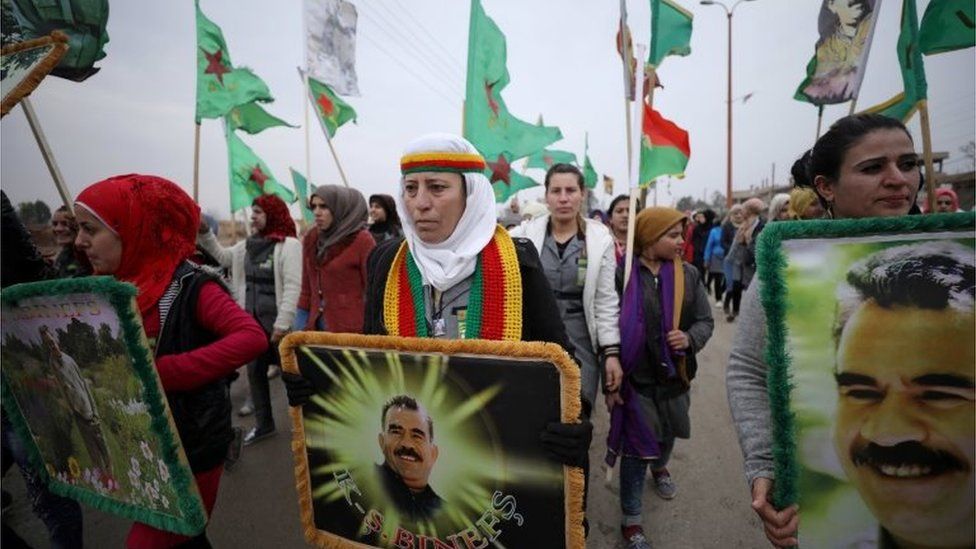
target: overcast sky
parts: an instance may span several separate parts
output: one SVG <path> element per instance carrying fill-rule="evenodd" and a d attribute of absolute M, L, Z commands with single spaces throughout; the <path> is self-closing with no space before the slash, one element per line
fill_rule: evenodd
<path fill-rule="evenodd" d="M 192 185 L 195 84 L 195 25 L 193 2 L 113 1 L 108 26 L 109 39 L 100 72 L 82 84 L 51 77 L 30 96 L 72 194 L 107 176 L 136 172 L 166 176 L 190 191 Z M 377 0 L 358 3 L 357 67 L 361 97 L 347 98 L 359 114 L 359 124 L 342 127 L 333 141 L 351 184 L 365 193 L 396 192 L 401 148 L 413 138 L 430 131 L 460 132 L 466 61 L 469 1 Z M 552 146 L 582 154 L 585 132 L 589 132 L 590 155 L 597 172 L 616 178 L 616 192 L 625 192 L 627 175 L 621 66 L 614 44 L 619 9 L 616 0 L 482 0 L 485 9 L 507 37 L 510 85 L 502 92 L 512 114 L 533 123 L 541 112 L 547 125 L 559 125 L 565 138 Z M 817 107 L 792 99 L 817 40 L 818 0 L 758 0 L 739 4 L 733 18 L 733 98 L 754 93 L 748 103 L 734 102 L 734 189 L 750 188 L 768 177 L 784 183 L 794 159 L 813 143 Z M 722 8 L 678 0 L 695 15 L 691 56 L 666 58 L 659 71 L 664 88 L 655 94 L 655 109 L 689 131 L 692 153 L 685 179 L 661 183 L 660 202 L 667 204 L 684 195 L 700 196 L 725 189 L 726 16 Z M 293 124 L 304 124 L 304 94 L 295 68 L 304 62 L 301 1 L 201 0 L 202 10 L 222 28 L 235 66 L 249 66 L 267 82 L 277 100 L 265 109 Z M 976 135 L 976 54 L 970 49 L 925 58 L 935 150 L 952 154 L 946 171 L 969 170 L 958 149 Z M 0 133 L 2 187 L 14 203 L 41 198 L 54 206 L 60 201 L 20 107 L 3 117 Z M 879 0 L 880 14 L 857 107 L 871 106 L 902 90 L 895 49 L 901 1 Z M 201 207 L 225 215 L 229 211 L 227 151 L 219 120 L 204 120 L 201 135 Z M 243 139 L 267 162 L 278 181 L 290 187 L 289 166 L 305 172 L 305 129 L 273 128 Z M 314 118 L 310 130 L 312 183 L 339 183 L 338 171 Z M 648 0 L 627 1 L 635 41 L 646 44 L 649 31 Z M 824 126 L 848 113 L 849 104 L 826 107 Z M 921 152 L 918 115 L 909 123 Z M 542 193 L 532 190 L 520 194 L 531 200 Z M 929 1 L 918 0 L 920 17 Z M 543 172 L 531 170 L 527 173 L 540 181 Z"/>

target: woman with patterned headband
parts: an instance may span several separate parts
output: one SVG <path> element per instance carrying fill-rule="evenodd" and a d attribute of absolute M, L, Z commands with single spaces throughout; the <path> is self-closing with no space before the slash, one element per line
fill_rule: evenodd
<path fill-rule="evenodd" d="M 404 239 L 383 242 L 368 259 L 364 333 L 394 336 L 553 342 L 562 346 L 572 355 L 573 351 L 534 246 L 526 239 L 513 239 L 496 223 L 494 195 L 489 181 L 483 174 L 485 161 L 470 142 L 449 134 L 428 134 L 409 144 L 401 161 L 402 183 L 394 198 L 403 224 Z M 542 436 L 546 448 L 555 459 L 570 466 L 583 466 L 592 433 L 592 425 L 586 420 L 578 424 L 550 423 Z M 284 376 L 292 406 L 303 405 L 310 392 L 301 379 L 289 374 Z"/>

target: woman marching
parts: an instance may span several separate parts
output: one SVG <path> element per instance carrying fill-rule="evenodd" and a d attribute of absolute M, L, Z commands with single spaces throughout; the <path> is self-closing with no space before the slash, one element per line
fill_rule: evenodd
<path fill-rule="evenodd" d="M 545 179 L 545 197 L 550 213 L 514 228 L 511 236 L 528 238 L 536 248 L 544 271 L 557 303 L 569 338 L 575 345 L 575 356 L 581 367 L 581 380 L 584 409 L 588 415 L 595 401 L 600 380 L 604 379 L 604 391 L 617 390 L 621 373 L 619 358 L 619 300 L 614 287 L 614 275 L 616 267 L 614 241 L 609 230 L 602 222 L 582 217 L 581 210 L 586 194 L 583 175 L 577 167 L 559 162 L 547 171 Z"/>
<path fill-rule="evenodd" d="M 323 185 L 316 188 L 309 200 L 309 207 L 313 211 L 315 225 L 305 236 L 303 242 L 303 261 L 301 290 L 294 327 L 299 330 L 323 330 L 338 333 L 360 333 L 363 326 L 364 296 L 366 284 L 366 264 L 368 256 L 375 246 L 375 241 L 366 228 L 368 216 L 366 201 L 358 190 L 338 185 Z"/>
<path fill-rule="evenodd" d="M 657 494 L 666 500 L 675 497 L 676 488 L 667 466 L 676 438 L 690 438 L 689 389 L 697 370 L 696 355 L 711 337 L 713 322 L 707 293 L 697 268 L 681 262 L 686 216 L 678 210 L 662 207 L 651 207 L 640 212 L 635 221 L 634 261 L 627 285 L 623 288 L 624 266 L 619 266 L 617 273 L 618 289 L 622 290 L 620 325 L 624 379 L 620 390 L 607 394 L 607 404 L 611 411 L 611 423 L 608 441 L 607 463 L 611 465 L 620 457 L 620 497 L 623 516 L 621 530 L 628 549 L 650 549 L 641 524 L 643 488 L 646 470 L 650 466 Z"/>
<path fill-rule="evenodd" d="M 231 287 L 237 303 L 261 325 L 270 344 L 267 351 L 248 365 L 248 378 L 257 424 L 244 437 L 243 442 L 246 446 L 271 436 L 276 432 L 271 406 L 268 370 L 270 365 L 279 363 L 278 343 L 292 328 L 302 279 L 302 247 L 296 236 L 296 229 L 286 204 L 275 195 L 261 195 L 253 201 L 251 218 L 254 235 L 228 248 L 223 248 L 205 223 L 201 223 L 196 243 L 223 267 L 231 269 Z"/>
<path fill-rule="evenodd" d="M 859 114 L 840 119 L 818 140 L 812 151 L 809 176 L 829 218 L 843 219 L 908 215 L 920 185 L 919 159 L 911 137 L 901 121 L 875 114 Z M 745 474 L 751 488 L 752 507 L 762 520 L 767 537 L 776 547 L 790 547 L 797 544 L 798 511 L 796 505 L 777 511 L 770 502 L 773 483 L 772 422 L 766 382 L 767 366 L 763 354 L 766 344 L 766 319 L 759 300 L 759 284 L 753 284 L 744 296 L 740 327 L 734 339 L 727 372 L 727 387 L 730 407 L 744 456 Z"/>
<path fill-rule="evenodd" d="M 214 508 L 228 443 L 233 439 L 228 378 L 239 365 L 257 358 L 267 347 L 267 340 L 259 324 L 237 305 L 217 277 L 185 260 L 193 254 L 200 217 L 199 208 L 176 184 L 158 177 L 133 174 L 110 178 L 87 187 L 75 201 L 80 231 L 75 242 L 91 261 L 95 274 L 108 275 L 137 286 L 136 300 L 146 334 L 155 352 L 155 365 L 184 449 L 209 516 Z M 136 522 L 128 534 L 125 546 L 135 548 L 210 547 L 205 531 L 192 539 Z"/>
<path fill-rule="evenodd" d="M 369 197 L 369 220 L 370 218 L 369 231 L 378 245 L 386 240 L 402 238 L 403 234 L 401 222 L 397 213 L 394 199 L 391 195 L 385 194 L 374 194 Z"/>

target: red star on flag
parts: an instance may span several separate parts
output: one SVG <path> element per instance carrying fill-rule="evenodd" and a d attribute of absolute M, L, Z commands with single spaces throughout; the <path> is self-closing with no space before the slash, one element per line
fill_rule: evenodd
<path fill-rule="evenodd" d="M 547 167 L 551 167 L 553 163 L 553 159 L 551 155 L 545 155 L 544 153 L 543 157 L 543 161 L 544 163 Z"/>
<path fill-rule="evenodd" d="M 231 70 L 222 63 L 222 50 L 218 50 L 213 53 L 209 53 L 201 47 L 201 50 L 207 60 L 208 64 L 204 71 L 205 74 L 213 74 L 221 85 L 223 85 L 222 76 Z"/>
<path fill-rule="evenodd" d="M 510 171 L 511 167 L 505 156 L 500 153 L 496 162 L 489 162 L 487 163 L 492 172 L 490 179 L 490 182 L 503 181 L 507 184 L 510 184 Z"/>
<path fill-rule="evenodd" d="M 496 117 L 498 116 L 499 106 L 493 97 L 493 91 L 494 83 L 485 82 L 484 87 L 489 107 L 493 113 Z"/>
<path fill-rule="evenodd" d="M 251 172 L 249 180 L 256 182 L 262 190 L 264 190 L 264 186 L 268 176 L 264 174 L 259 165 L 256 165 Z"/>
<path fill-rule="evenodd" d="M 333 102 L 329 99 L 327 95 L 321 93 L 318 97 L 316 102 L 318 105 L 322 113 L 326 117 L 331 118 L 335 111 L 335 107 Z"/>

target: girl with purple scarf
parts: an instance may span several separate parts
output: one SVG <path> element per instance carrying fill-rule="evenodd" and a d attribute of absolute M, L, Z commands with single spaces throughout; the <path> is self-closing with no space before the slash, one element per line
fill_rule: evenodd
<path fill-rule="evenodd" d="M 623 287 L 623 266 L 617 268 L 617 291 L 622 291 L 620 320 L 621 358 L 624 376 L 620 389 L 606 395 L 611 417 L 607 461 L 611 467 L 620 456 L 620 489 L 623 536 L 629 549 L 649 549 L 641 524 L 642 495 L 646 469 L 650 464 L 657 494 L 665 499 L 673 498 L 677 489 L 666 466 L 676 439 L 690 437 L 689 398 L 688 390 L 697 370 L 695 357 L 712 335 L 713 323 L 707 292 L 697 269 L 680 261 L 686 215 L 671 208 L 653 207 L 642 210 L 636 219 L 634 260 L 627 286 Z"/>

